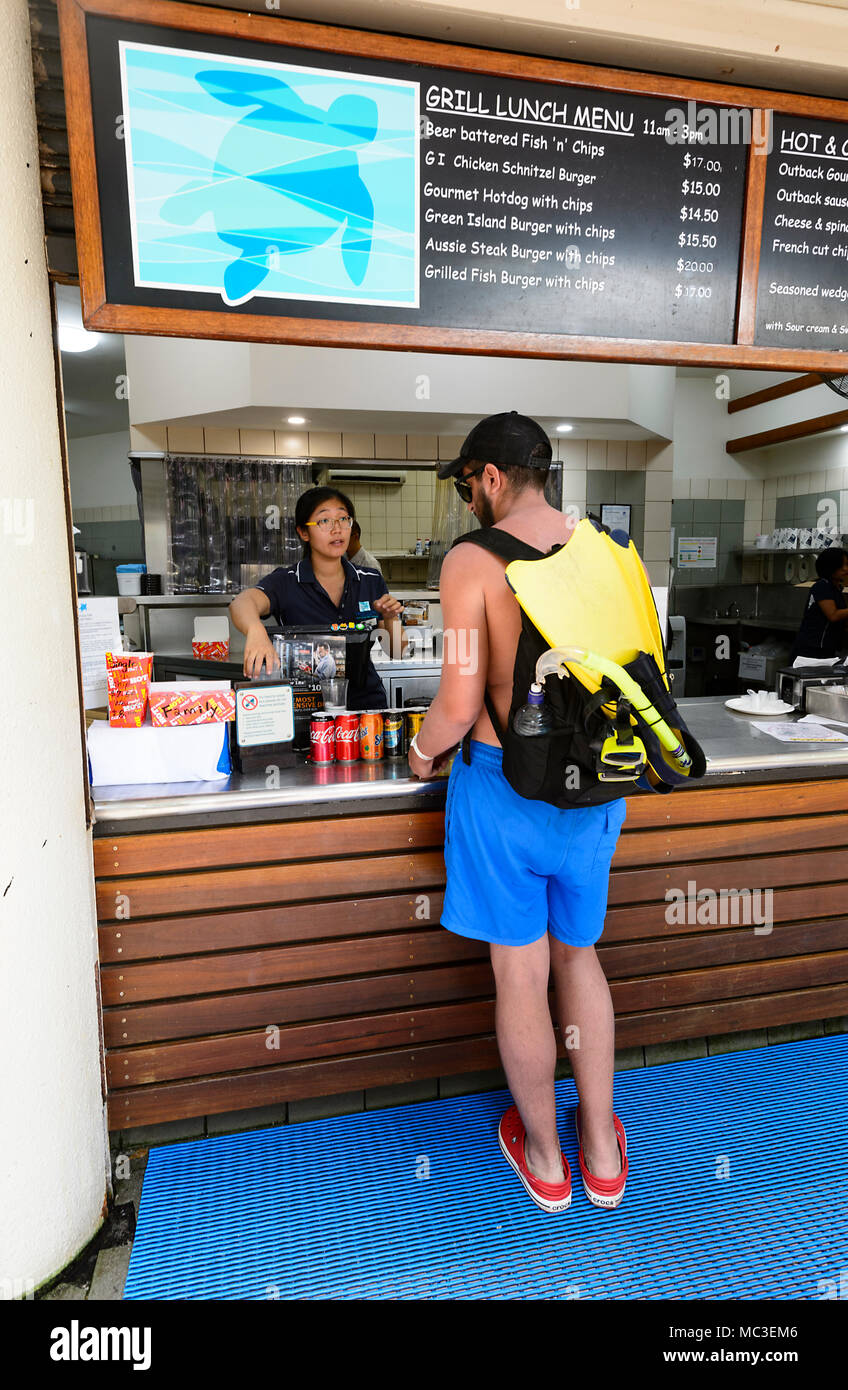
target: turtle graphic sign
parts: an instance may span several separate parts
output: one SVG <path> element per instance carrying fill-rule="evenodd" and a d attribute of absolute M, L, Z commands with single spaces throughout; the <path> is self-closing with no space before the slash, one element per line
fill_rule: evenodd
<path fill-rule="evenodd" d="M 144 287 L 218 292 L 227 306 L 243 304 L 258 292 L 267 297 L 415 307 L 418 302 L 418 84 L 333 71 L 121 41 L 119 45 L 135 284 Z"/>

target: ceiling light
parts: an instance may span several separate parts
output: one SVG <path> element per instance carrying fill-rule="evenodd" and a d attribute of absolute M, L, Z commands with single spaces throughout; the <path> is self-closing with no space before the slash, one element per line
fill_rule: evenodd
<path fill-rule="evenodd" d="M 306 423 L 306 418 L 298 415 L 287 417 L 287 422 L 291 425 L 302 425 Z"/>
<path fill-rule="evenodd" d="M 557 431 L 562 433 L 569 432 L 573 430 L 573 424 L 561 424 L 556 427 Z"/>
<path fill-rule="evenodd" d="M 848 424 L 847 424 L 840 426 L 840 432 L 848 432 Z"/>
<path fill-rule="evenodd" d="M 58 327 L 58 337 L 60 352 L 86 352 L 97 346 L 103 335 L 91 332 L 84 329 L 60 323 Z"/>

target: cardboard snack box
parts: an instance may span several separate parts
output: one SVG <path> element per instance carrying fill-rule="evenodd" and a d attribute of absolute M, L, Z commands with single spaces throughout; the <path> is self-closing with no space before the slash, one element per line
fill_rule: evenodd
<path fill-rule="evenodd" d="M 235 693 L 228 689 L 203 689 L 193 690 L 181 688 L 177 689 L 151 690 L 149 698 L 152 724 L 157 727 L 193 725 L 233 721 L 235 714 Z"/>
<path fill-rule="evenodd" d="M 195 659 L 216 660 L 226 660 L 229 654 L 229 642 L 207 642 L 192 640 L 192 652 Z"/>
<path fill-rule="evenodd" d="M 153 654 L 140 652 L 126 653 L 107 652 L 105 656 L 107 672 L 107 687 L 109 722 L 112 727 L 138 728 L 144 723 L 147 711 L 152 669 Z"/>
<path fill-rule="evenodd" d="M 229 654 L 229 619 L 225 617 L 199 617 L 195 619 L 192 646 L 192 652 L 195 659 L 218 660 L 226 660 Z"/>

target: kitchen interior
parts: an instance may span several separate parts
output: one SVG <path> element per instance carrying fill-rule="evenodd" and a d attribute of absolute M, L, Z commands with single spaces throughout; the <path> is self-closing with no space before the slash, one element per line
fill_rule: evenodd
<path fill-rule="evenodd" d="M 646 565 L 665 630 L 675 698 L 775 689 L 816 576 L 814 555 L 828 544 L 845 544 L 848 527 L 848 425 L 804 436 L 804 423 L 839 411 L 834 389 L 812 375 L 801 389 L 760 401 L 756 395 L 804 374 L 304 347 L 85 333 L 77 288 L 61 285 L 57 297 L 79 595 L 118 595 L 125 648 L 154 651 L 157 679 L 225 673 L 192 655 L 196 619 L 225 618 L 233 595 L 302 553 L 291 518 L 297 495 L 315 482 L 335 484 L 353 500 L 364 549 L 377 558 L 389 588 L 405 604 L 400 646 L 373 653 L 391 705 L 426 700 L 436 692 L 441 656 L 440 566 L 445 552 L 458 534 L 476 524 L 450 484 L 435 479 L 435 463 L 455 456 L 467 431 L 485 415 L 510 407 L 541 421 L 552 441 L 555 459 L 546 489 L 549 500 L 579 517 L 590 513 L 629 532 Z M 229 624 L 226 662 L 232 680 L 241 674 L 242 634 Z"/>

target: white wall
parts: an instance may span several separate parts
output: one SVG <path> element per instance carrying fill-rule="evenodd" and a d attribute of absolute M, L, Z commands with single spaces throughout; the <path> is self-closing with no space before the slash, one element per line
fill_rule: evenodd
<path fill-rule="evenodd" d="M 726 452 L 725 445 L 728 437 L 748 433 L 747 429 L 737 423 L 743 415 L 728 415 L 726 399 L 717 399 L 715 381 L 711 375 L 702 377 L 678 377 L 676 386 L 674 412 L 674 478 L 719 478 L 738 479 L 761 478 L 768 469 L 758 453 L 731 455 Z M 768 378 L 764 378 L 760 386 L 772 384 Z"/>
<path fill-rule="evenodd" d="M 667 439 L 671 432 L 675 368 L 426 353 L 301 347 L 129 337 L 125 339 L 131 426 L 142 426 L 177 420 L 238 425 L 236 418 L 224 422 L 220 412 L 246 411 L 253 407 L 277 409 L 277 421 L 268 418 L 264 424 L 282 426 L 282 407 L 319 411 L 385 413 L 385 429 L 415 432 L 417 418 L 423 431 L 433 431 L 433 416 L 455 419 L 463 435 L 475 419 L 512 407 L 532 417 L 630 422 Z M 254 419 L 242 418 L 241 424 L 257 424 Z"/>
<path fill-rule="evenodd" d="M 357 0 L 355 24 L 361 28 L 420 35 L 454 43 L 464 43 L 550 55 L 573 61 L 695 76 L 710 80 L 845 97 L 844 61 L 848 46 L 848 19 L 843 0 L 802 0 L 735 0 L 732 4 L 716 0 L 602 0 L 508 0 Z M 341 25 L 353 24 L 351 0 L 322 0 L 318 17 L 314 0 L 284 0 L 280 8 L 290 17 Z M 268 0 L 265 9 L 276 8 L 276 0 Z"/>
<path fill-rule="evenodd" d="M 0 799 L 0 1112 L 3 1128 L 3 1155 L 0 1167 L 0 1297 L 24 1294 L 63 1267 L 96 1232 L 106 1191 L 106 1146 L 98 1050 L 99 1015 L 95 989 L 96 927 L 90 835 L 85 824 L 68 524 L 64 503 L 47 277 L 45 267 L 27 0 L 7 0 L 0 53 L 0 144 L 4 153 L 4 187 L 0 207 L 0 241 L 4 254 L 3 335 L 7 348 L 0 386 L 3 450 L 0 477 L 0 630 L 3 634 L 4 670 L 0 708 L 3 732 L 3 795 Z"/>
<path fill-rule="evenodd" d="M 76 437 L 68 440 L 70 492 L 73 510 L 134 505 L 136 497 L 127 456 L 130 448 L 129 429 L 115 433 Z"/>
<path fill-rule="evenodd" d="M 812 437 L 791 444 L 779 445 L 756 452 L 770 475 L 794 475 L 848 468 L 848 433 L 830 433 L 816 437 Z M 837 411 L 839 407 L 836 395 L 831 395 Z"/>

